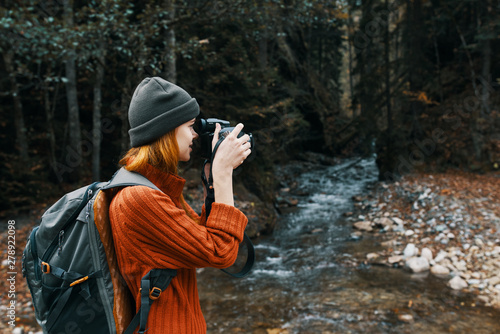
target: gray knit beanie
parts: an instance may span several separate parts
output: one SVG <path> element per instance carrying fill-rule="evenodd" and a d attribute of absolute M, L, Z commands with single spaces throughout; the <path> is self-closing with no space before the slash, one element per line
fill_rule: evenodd
<path fill-rule="evenodd" d="M 145 78 L 138 86 L 133 95 L 129 108 L 129 112 L 128 116 L 131 129 L 129 130 L 129 134 L 132 147 L 138 147 L 151 142 L 186 122 L 198 116 L 199 112 L 199 106 L 196 100 L 190 96 L 187 92 L 178 86 L 167 81 L 159 77 Z"/>

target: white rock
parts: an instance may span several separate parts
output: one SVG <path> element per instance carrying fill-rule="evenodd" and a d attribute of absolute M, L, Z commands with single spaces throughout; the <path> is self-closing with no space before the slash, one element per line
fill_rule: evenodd
<path fill-rule="evenodd" d="M 457 290 L 461 290 L 467 288 L 468 286 L 467 282 L 458 276 L 455 276 L 455 277 L 451 279 L 448 283 L 448 284 L 452 289 Z"/>
<path fill-rule="evenodd" d="M 414 319 L 412 315 L 408 314 L 400 314 L 398 317 L 399 320 L 405 322 L 413 322 Z"/>
<path fill-rule="evenodd" d="M 416 244 L 410 243 L 405 247 L 403 254 L 405 258 L 410 258 L 415 256 L 418 255 L 418 250 L 415 245 Z"/>
<path fill-rule="evenodd" d="M 479 285 L 481 282 L 481 280 L 477 279 L 470 279 L 466 282 L 470 285 Z"/>
<path fill-rule="evenodd" d="M 393 239 L 391 240 L 385 241 L 381 243 L 382 246 L 387 247 L 392 247 L 396 246 L 398 242 L 397 239 Z"/>
<path fill-rule="evenodd" d="M 471 272 L 471 277 L 475 279 L 481 279 L 481 274 L 478 272 L 473 272 L 472 274 Z"/>
<path fill-rule="evenodd" d="M 371 226 L 371 222 L 367 221 L 360 221 L 353 224 L 355 228 L 361 230 L 367 231 L 371 231 L 374 229 Z"/>
<path fill-rule="evenodd" d="M 447 234 L 447 238 L 450 239 L 454 239 L 455 237 L 455 235 L 454 234 L 450 232 L 450 233 Z"/>
<path fill-rule="evenodd" d="M 435 262 L 438 263 L 442 261 L 443 260 L 448 257 L 448 253 L 445 251 L 441 250 L 438 254 L 434 259 Z"/>
<path fill-rule="evenodd" d="M 442 265 L 437 264 L 430 268 L 431 273 L 437 276 L 445 276 L 450 274 L 450 270 Z"/>
<path fill-rule="evenodd" d="M 405 237 L 406 236 L 408 237 L 413 235 L 416 233 L 412 230 L 409 230 L 405 231 L 404 235 L 405 233 Z"/>
<path fill-rule="evenodd" d="M 378 224 L 379 224 L 385 228 L 386 227 L 390 227 L 395 224 L 394 223 L 391 219 L 390 219 L 386 217 L 382 217 L 378 222 Z"/>
<path fill-rule="evenodd" d="M 375 253 L 370 253 L 366 255 L 367 260 L 371 260 L 375 259 L 379 257 L 379 254 Z"/>
<path fill-rule="evenodd" d="M 12 334 L 24 334 L 24 328 L 20 327 L 17 327 L 12 330 Z"/>
<path fill-rule="evenodd" d="M 398 225 L 404 225 L 404 221 L 401 219 L 397 217 L 392 217 L 392 219 L 394 222 L 395 223 Z"/>
<path fill-rule="evenodd" d="M 412 272 L 417 273 L 421 272 L 428 271 L 430 267 L 429 263 L 427 259 L 422 257 L 413 257 L 409 259 L 405 262 L 405 267 L 411 270 Z"/>
<path fill-rule="evenodd" d="M 484 244 L 483 240 L 482 240 L 478 238 L 475 239 L 475 244 L 479 247 L 483 247 L 484 245 Z"/>
<path fill-rule="evenodd" d="M 500 276 L 494 276 L 488 279 L 488 283 L 492 286 L 496 286 L 496 285 L 500 284 Z"/>
<path fill-rule="evenodd" d="M 475 245 L 469 248 L 469 253 L 472 253 L 473 254 L 477 252 L 478 250 L 479 252 L 479 247 Z"/>
<path fill-rule="evenodd" d="M 392 256 L 388 258 L 388 263 L 392 264 L 397 263 L 398 263 L 403 260 L 403 257 L 398 255 L 394 255 L 396 256 Z"/>
<path fill-rule="evenodd" d="M 433 254 L 431 250 L 427 247 L 424 247 L 421 252 L 421 256 L 427 259 L 429 262 L 433 260 Z"/>
<path fill-rule="evenodd" d="M 431 241 L 431 238 L 427 237 L 426 237 L 422 239 L 421 240 L 421 244 L 423 244 L 427 243 Z"/>
<path fill-rule="evenodd" d="M 490 299 L 489 297 L 484 295 L 481 295 L 477 297 L 478 299 L 479 300 L 485 304 L 489 303 Z"/>
<path fill-rule="evenodd" d="M 461 261 L 455 262 L 452 264 L 460 271 L 466 271 L 467 269 L 467 263 L 463 260 L 459 260 Z"/>

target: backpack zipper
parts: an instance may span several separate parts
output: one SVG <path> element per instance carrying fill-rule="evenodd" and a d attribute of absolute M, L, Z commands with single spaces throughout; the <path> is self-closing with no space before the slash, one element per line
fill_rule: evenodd
<path fill-rule="evenodd" d="M 64 230 L 62 230 L 59 232 L 58 247 L 58 255 L 60 255 L 62 251 L 62 244 L 64 240 L 64 232 L 65 234 Z"/>
<path fill-rule="evenodd" d="M 86 217 L 87 223 L 89 222 L 90 212 L 92 205 L 91 200 L 89 200 L 87 206 Z M 93 192 L 92 189 L 89 189 L 88 192 L 88 198 L 91 199 L 92 197 Z"/>

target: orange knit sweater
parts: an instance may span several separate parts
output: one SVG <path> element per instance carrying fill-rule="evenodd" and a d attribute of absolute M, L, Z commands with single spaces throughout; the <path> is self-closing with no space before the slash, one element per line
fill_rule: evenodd
<path fill-rule="evenodd" d="M 137 310 L 140 306 L 140 279 L 152 268 L 167 268 L 178 269 L 178 273 L 169 286 L 152 305 L 148 319 L 147 334 L 168 333 L 182 334 L 206 333 L 206 325 L 199 302 L 196 277 L 196 268 L 206 267 L 225 268 L 233 264 L 236 258 L 239 244 L 242 240 L 247 219 L 243 213 L 234 207 L 219 203 L 213 203 L 210 215 L 207 220 L 203 210 L 200 224 L 195 223 L 182 208 L 179 200 L 186 180 L 172 174 L 166 174 L 148 165 L 141 173 L 156 185 L 162 192 L 143 186 L 128 187 L 120 190 L 111 202 L 109 213 L 118 262 L 121 273 L 135 297 Z M 189 207 L 190 215 L 200 217 Z"/>

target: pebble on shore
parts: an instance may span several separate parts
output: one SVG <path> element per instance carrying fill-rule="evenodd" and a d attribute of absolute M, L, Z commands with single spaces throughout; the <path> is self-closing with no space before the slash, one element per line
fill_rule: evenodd
<path fill-rule="evenodd" d="M 376 252 L 371 252 L 364 260 L 393 267 L 397 265 L 415 273 L 428 271 L 432 274 L 445 280 L 450 288 L 474 293 L 479 301 L 485 305 L 500 308 L 500 235 L 496 228 L 500 225 L 500 194 L 500 178 L 494 175 L 481 175 L 459 172 L 449 172 L 444 174 L 425 175 L 421 174 L 408 175 L 391 184 L 380 183 L 368 195 L 353 197 L 355 209 L 347 219 L 353 220 L 353 227 L 362 233 L 369 233 L 380 238 L 380 243 L 386 249 Z"/>

